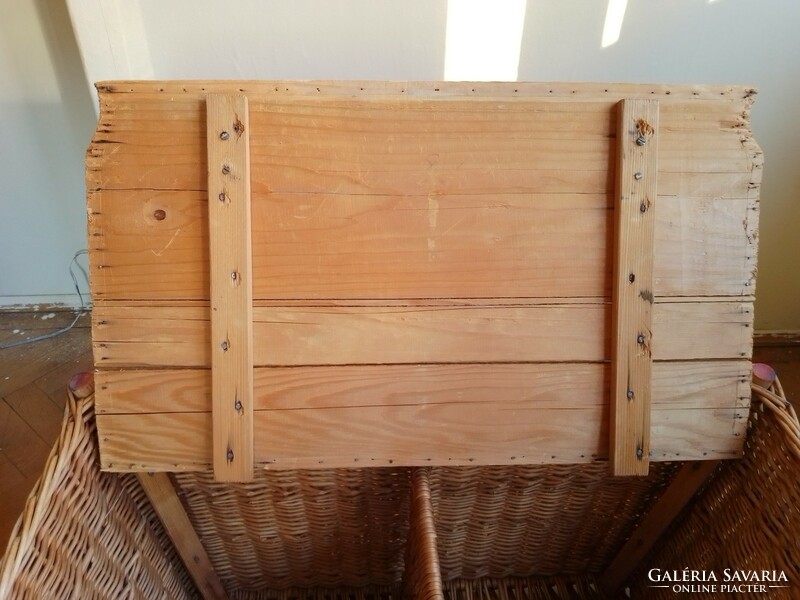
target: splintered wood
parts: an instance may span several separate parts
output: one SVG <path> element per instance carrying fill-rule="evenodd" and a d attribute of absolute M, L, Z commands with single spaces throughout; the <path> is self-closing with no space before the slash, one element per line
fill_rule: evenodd
<path fill-rule="evenodd" d="M 87 171 L 98 425 L 103 469 L 118 471 L 176 471 L 214 468 L 219 478 L 246 479 L 256 468 L 571 463 L 611 459 L 617 473 L 644 473 L 650 461 L 739 457 L 748 413 L 761 153 L 752 138 L 748 117 L 754 91 L 736 87 L 564 84 L 256 82 L 114 82 L 99 85 L 102 117 L 87 156 Z M 235 213 L 250 197 L 250 213 Z"/>

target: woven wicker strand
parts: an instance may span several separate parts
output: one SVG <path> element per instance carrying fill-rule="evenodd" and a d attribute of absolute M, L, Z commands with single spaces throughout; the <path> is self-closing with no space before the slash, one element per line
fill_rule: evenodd
<path fill-rule="evenodd" d="M 668 571 L 685 569 L 712 571 L 722 581 L 725 569 L 785 572 L 788 587 L 767 587 L 765 592 L 752 591 L 743 593 L 695 592 L 691 598 L 769 598 L 773 600 L 796 600 L 800 595 L 800 427 L 794 410 L 783 394 L 777 380 L 770 390 L 753 386 L 754 399 L 744 457 L 738 461 L 728 461 L 707 488 L 673 525 L 653 552 L 643 561 L 630 586 L 633 597 L 660 599 L 675 598 L 672 589 L 652 588 L 646 574 L 652 567 Z"/>
<path fill-rule="evenodd" d="M 171 598 L 186 599 L 194 597 L 193 586 L 143 492 L 132 475 L 122 477 L 100 473 L 94 424 L 93 396 L 80 401 L 70 394 L 60 435 L 50 454 L 42 476 L 35 485 L 16 524 L 0 566 L 0 598 L 27 599 L 46 599 Z"/>

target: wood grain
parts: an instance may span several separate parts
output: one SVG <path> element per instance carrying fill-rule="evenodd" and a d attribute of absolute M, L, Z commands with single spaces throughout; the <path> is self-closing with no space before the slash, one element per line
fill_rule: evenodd
<path fill-rule="evenodd" d="M 253 317 L 253 285 L 250 174 L 250 128 L 247 97 L 240 95 L 224 95 L 210 94 L 207 99 L 208 198 L 210 262 L 211 332 L 211 355 L 214 469 L 215 479 L 219 481 L 250 481 L 253 476 Z"/>
<path fill-rule="evenodd" d="M 652 390 L 652 354 L 650 347 L 652 340 L 655 207 L 657 188 L 659 125 L 659 105 L 657 100 L 625 99 L 619 105 L 616 201 L 615 253 L 612 288 L 611 364 L 611 397 L 610 458 L 612 473 L 616 475 L 647 475 L 649 471 L 651 394 Z"/>
<path fill-rule="evenodd" d="M 281 467 L 347 466 L 357 463 L 406 465 L 429 464 L 428 457 L 450 458 L 447 464 L 507 464 L 511 459 L 550 462 L 585 462 L 593 455 L 607 457 L 609 365 L 587 364 L 484 365 L 417 365 L 256 369 L 255 422 L 256 462 L 275 461 Z M 175 470 L 200 468 L 208 463 L 210 449 L 199 449 L 210 434 L 210 406 L 208 370 L 112 371 L 98 373 L 98 417 L 101 421 L 101 458 L 106 469 L 148 468 Z M 747 361 L 659 362 L 654 365 L 652 460 L 732 456 L 740 450 L 749 405 Z"/>
<path fill-rule="evenodd" d="M 352 364 L 573 361 L 601 361 L 609 359 L 610 304 L 596 303 L 519 306 L 467 306 L 455 303 L 424 306 L 256 306 L 253 311 L 254 364 L 258 366 Z M 210 367 L 210 335 L 207 306 L 127 306 L 100 302 L 94 307 L 94 352 L 100 367 Z M 653 306 L 653 338 L 651 349 L 655 360 L 739 358 L 752 356 L 753 302 L 701 302 L 659 303 Z"/>
<path fill-rule="evenodd" d="M 176 493 L 174 486 L 166 473 L 139 473 L 138 480 L 165 528 L 188 572 L 204 599 L 226 599 L 227 595 L 208 555 Z"/>
<path fill-rule="evenodd" d="M 610 297 L 612 213 L 607 194 L 513 195 L 423 197 L 253 194 L 253 289 L 255 299 L 289 299 L 518 297 Z M 95 299 L 209 299 L 206 193 L 138 191 L 106 191 L 89 194 L 89 227 L 93 292 Z M 656 210 L 654 292 L 658 296 L 749 296 L 755 258 L 756 201 L 747 199 L 744 187 L 741 198 L 659 197 Z M 730 182 L 722 181 L 707 190 L 710 194 L 723 194 Z M 154 216 L 160 209 L 165 217 L 160 222 Z"/>
<path fill-rule="evenodd" d="M 458 403 L 395 406 L 343 407 L 323 410 L 257 411 L 255 415 L 255 461 L 270 468 L 288 469 L 401 465 L 418 466 L 437 464 L 453 465 L 510 464 L 565 464 L 589 462 L 608 457 L 608 411 L 601 405 L 543 411 L 532 404 L 492 402 L 464 406 Z M 211 459 L 211 413 L 166 413 L 130 415 L 98 415 L 98 425 L 105 433 L 101 441 L 102 468 L 113 471 L 178 471 L 207 469 Z M 748 409 L 666 410 L 654 407 L 653 422 L 663 424 L 653 428 L 651 448 L 653 461 L 739 458 Z"/>

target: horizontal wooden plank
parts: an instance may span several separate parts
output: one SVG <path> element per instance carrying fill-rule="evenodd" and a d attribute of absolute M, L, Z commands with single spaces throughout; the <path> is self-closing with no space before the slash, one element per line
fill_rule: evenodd
<path fill-rule="evenodd" d="M 406 94 L 429 96 L 476 95 L 480 96 L 503 95 L 550 96 L 564 99 L 587 95 L 608 96 L 616 99 L 620 95 L 649 95 L 663 100 L 678 99 L 691 99 L 695 101 L 706 99 L 748 100 L 757 93 L 755 87 L 740 85 L 605 83 L 577 82 L 462 82 L 343 80 L 248 80 L 230 81 L 208 80 L 171 80 L 149 81 L 103 81 L 96 84 L 102 98 L 112 94 L 138 94 L 157 93 L 169 95 L 173 99 L 182 95 L 203 96 L 207 93 L 229 93 L 233 89 L 251 96 L 262 94 L 266 95 L 319 96 L 330 95 L 381 96 Z"/>
<path fill-rule="evenodd" d="M 256 366 L 487 362 L 600 361 L 609 359 L 608 336 L 609 304 L 559 304 L 536 306 L 405 306 L 255 307 L 254 312 L 254 362 Z M 93 310 L 93 339 L 97 368 L 144 367 L 208 367 L 210 363 L 209 310 L 207 306 L 118 306 L 100 302 Z M 655 305 L 652 350 L 655 360 L 676 360 L 751 357 L 753 306 L 749 302 L 703 302 L 659 303 Z"/>
<path fill-rule="evenodd" d="M 253 247 L 254 297 L 260 299 L 329 298 L 524 297 L 610 297 L 610 201 L 606 194 L 450 195 L 439 197 L 253 194 Z M 138 191 L 102 191 L 89 196 L 90 258 L 94 298 L 207 299 L 209 286 L 206 193 Z M 749 294 L 755 254 L 756 199 L 659 196 L 656 209 L 655 296 L 740 296 Z"/>
<path fill-rule="evenodd" d="M 256 462 L 271 468 L 328 468 L 364 466 L 449 464 L 458 465 L 592 462 L 607 457 L 607 407 L 597 405 L 583 408 L 542 410 L 533 403 L 492 402 L 471 404 L 447 404 L 271 411 L 257 411 L 254 416 Z M 97 415 L 101 436 L 101 468 L 113 471 L 200 470 L 210 463 L 210 413 L 171 413 L 134 415 Z M 721 409 L 668 410 L 653 407 L 652 461 L 736 458 L 740 456 L 748 409 Z"/>
<path fill-rule="evenodd" d="M 528 97 L 449 99 L 343 97 L 251 96 L 253 190 L 262 192 L 412 193 L 507 190 L 593 193 L 611 188 L 607 176 L 612 166 L 616 98 L 604 98 L 605 94 L 570 100 Z M 100 123 L 87 157 L 87 187 L 91 189 L 205 189 L 204 170 L 195 167 L 205 163 L 204 94 L 167 96 L 161 93 L 102 94 Z M 665 102 L 662 123 L 664 143 L 660 163 L 663 173 L 734 173 L 752 171 L 753 151 L 741 142 L 750 136 L 745 99 L 709 101 L 694 98 L 692 102 Z M 670 189 L 659 181 L 661 191 Z"/>
<path fill-rule="evenodd" d="M 357 366 L 257 368 L 254 375 L 254 410 L 296 410 L 300 409 L 460 403 L 465 404 L 488 402 L 532 402 L 544 410 L 607 405 L 609 365 L 592 363 L 543 363 L 526 364 L 377 365 Z M 100 370 L 96 374 L 97 391 L 96 408 L 98 414 L 206 412 L 211 410 L 209 370 L 202 369 L 154 370 Z M 689 410 L 699 408 L 737 408 L 749 406 L 749 360 L 656 362 L 653 369 L 653 404 L 675 410 Z"/>

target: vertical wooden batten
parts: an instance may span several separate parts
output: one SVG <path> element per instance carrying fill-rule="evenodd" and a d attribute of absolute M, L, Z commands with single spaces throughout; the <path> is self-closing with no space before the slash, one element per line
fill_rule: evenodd
<path fill-rule="evenodd" d="M 168 474 L 164 473 L 140 473 L 137 478 L 165 528 L 188 572 L 197 586 L 202 597 L 207 600 L 215 600 L 228 598 L 224 588 L 202 543 L 177 494 Z"/>
<path fill-rule="evenodd" d="M 253 476 L 253 317 L 250 166 L 248 101 L 244 95 L 208 94 L 207 100 L 208 207 L 210 242 L 211 351 L 213 432 L 213 465 L 215 478 L 220 481 L 250 481 Z"/>
<path fill-rule="evenodd" d="M 652 378 L 652 326 L 655 202 L 657 195 L 657 165 L 659 105 L 656 99 L 624 99 L 618 104 L 617 165 L 615 196 L 616 224 L 614 277 L 612 287 L 612 374 L 611 395 L 610 458 L 614 475 L 646 475 L 649 470 L 651 386 Z"/>

